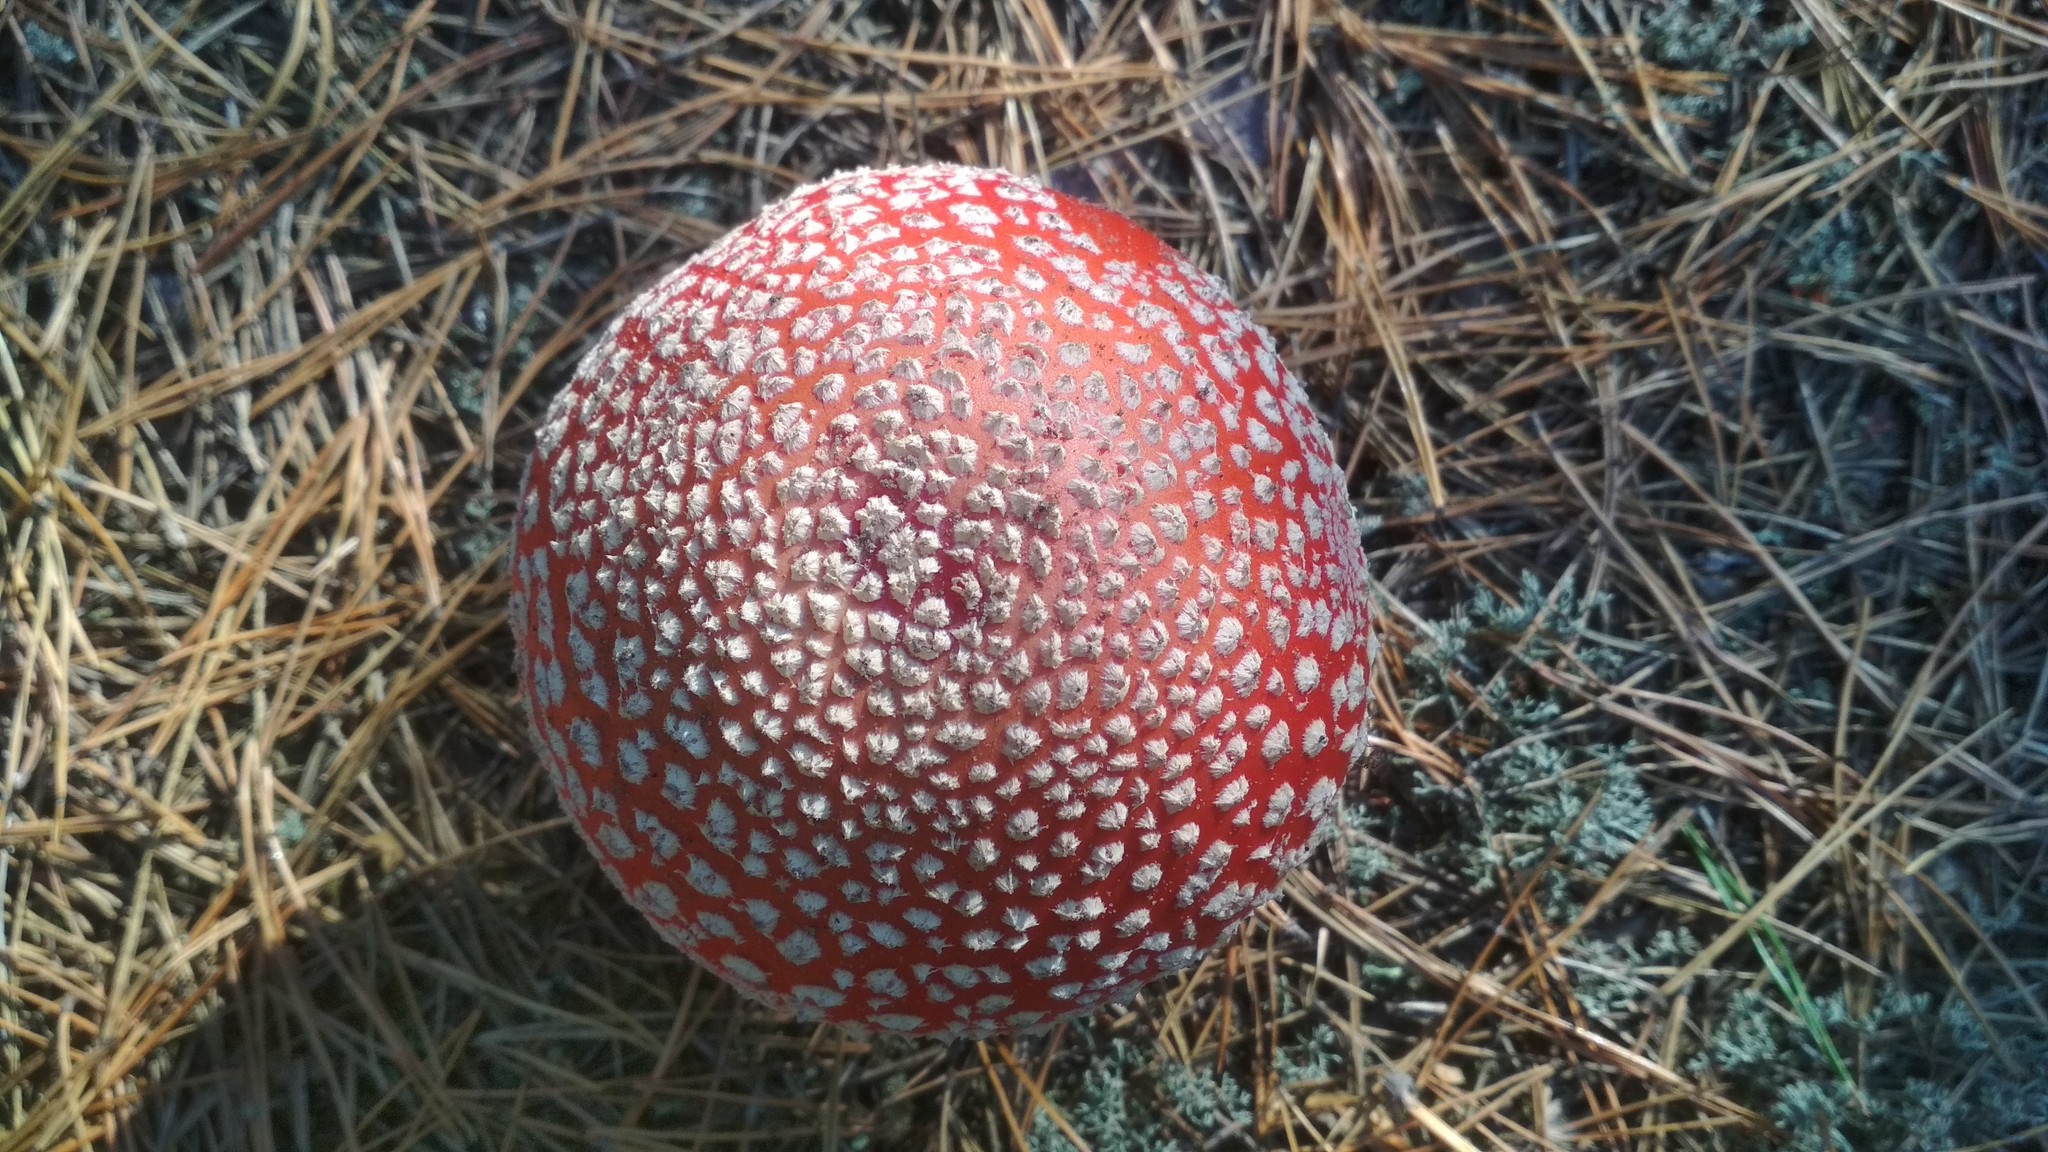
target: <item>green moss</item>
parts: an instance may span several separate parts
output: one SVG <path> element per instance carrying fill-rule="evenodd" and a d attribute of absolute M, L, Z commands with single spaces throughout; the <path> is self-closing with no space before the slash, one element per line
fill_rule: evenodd
<path fill-rule="evenodd" d="M 1345 848 L 1345 865 L 1344 878 L 1353 890 L 1363 890 L 1377 877 L 1391 868 L 1392 862 L 1372 839 L 1375 823 L 1367 809 L 1360 805 L 1352 804 L 1344 808 L 1341 814 L 1342 835 Z"/>
<path fill-rule="evenodd" d="M 1642 1008 L 1655 983 L 1641 974 L 1643 968 L 1674 966 L 1693 956 L 1698 950 L 1698 943 L 1691 933 L 1681 928 L 1658 931 L 1647 944 L 1640 947 L 1626 939 L 1609 940 L 1580 938 L 1570 947 L 1573 992 L 1581 1008 L 1596 1019 L 1617 1026 Z"/>
<path fill-rule="evenodd" d="M 21 28 L 28 52 L 32 59 L 40 64 L 70 66 L 78 63 L 78 56 L 75 48 L 69 40 L 53 33 L 33 21 L 22 21 Z"/>
<path fill-rule="evenodd" d="M 1341 1038 L 1334 1028 L 1325 1023 L 1319 1023 L 1293 1042 L 1282 1045 L 1276 1053 L 1274 1072 L 1282 1086 L 1331 1080 L 1341 1074 L 1348 1065 L 1348 1054 Z"/>
<path fill-rule="evenodd" d="M 1064 1062 L 1068 1071 L 1056 1075 L 1046 1092 L 1095 1152 L 1174 1152 L 1193 1149 L 1183 1130 L 1164 1119 L 1167 1109 L 1206 1139 L 1234 1125 L 1248 1125 L 1252 1118 L 1252 1093 L 1231 1074 L 1160 1060 L 1127 1039 L 1116 1037 L 1086 1053 L 1083 1060 Z M 1072 1145 L 1049 1116 L 1036 1113 L 1028 1136 L 1032 1152 L 1067 1152 Z M 1312 1061 L 1307 1049 L 1296 1048 L 1300 1061 Z M 1082 1046 L 1093 1043 L 1086 1032 L 1076 1035 Z M 1312 1035 L 1307 1042 L 1311 1048 L 1326 1041 Z"/>
<path fill-rule="evenodd" d="M 1721 1076 L 1763 1107 L 1783 1136 L 1782 1147 L 1801 1152 L 1923 1152 L 1997 1142 L 2048 1123 L 2048 1030 L 2015 1025 L 1993 1044 L 1974 1015 L 1956 997 L 1936 1009 L 1928 995 L 1886 989 L 1867 1013 L 1852 1014 L 1839 991 L 1816 1002 L 1832 1039 L 1845 1052 L 1854 1053 L 1860 1081 L 1854 1088 L 1835 1079 L 1802 1023 L 1760 992 L 1740 991 L 1723 1007 L 1690 1071 Z"/>
<path fill-rule="evenodd" d="M 483 400 L 481 384 L 482 370 L 465 365 L 453 369 L 444 377 L 443 384 L 451 402 L 458 411 L 473 419 L 481 419 Z"/>
<path fill-rule="evenodd" d="M 275 818 L 274 827 L 279 840 L 286 848 L 295 848 L 303 840 L 306 829 L 305 820 L 299 811 L 292 808 L 280 806 Z"/>
<path fill-rule="evenodd" d="M 1872 236 L 1855 212 L 1846 210 L 1824 218 L 1802 234 L 1793 249 L 1786 282 L 1797 289 L 1823 291 L 1832 299 L 1849 300 L 1857 298 L 1861 275 L 1861 259 L 1871 246 Z"/>
<path fill-rule="evenodd" d="M 1048 1090 L 1076 1130 L 1099 1152 L 1143 1152 L 1167 1136 L 1142 1107 L 1134 1109 L 1130 1097 L 1131 1079 L 1147 1062 L 1145 1054 L 1129 1041 L 1119 1038 L 1111 1040 L 1080 1072 L 1076 1082 L 1058 1085 Z M 1032 1152 L 1063 1152 L 1073 1146 L 1050 1117 L 1041 1112 L 1035 1115 L 1029 1136 Z"/>
<path fill-rule="evenodd" d="M 1183 1064 L 1168 1062 L 1160 1070 L 1160 1091 L 1169 1107 L 1190 1124 L 1205 1133 L 1213 1133 L 1228 1126 L 1249 1124 L 1252 1118 L 1253 1099 L 1250 1092 L 1230 1075 L 1218 1075 L 1212 1068 L 1193 1069 Z"/>
<path fill-rule="evenodd" d="M 463 503 L 461 526 L 451 534 L 450 544 L 467 565 L 472 568 L 483 563 L 492 553 L 509 539 L 510 534 L 507 526 L 492 520 L 498 504 L 489 496 L 477 496 Z"/>
<path fill-rule="evenodd" d="M 1654 62 L 1676 69 L 1737 74 L 1767 67 L 1786 51 L 1806 45 L 1811 39 L 1810 29 L 1796 18 L 1773 22 L 1762 0 L 1710 0 L 1702 4 L 1691 0 L 1670 0 L 1653 6 L 1642 26 L 1641 37 L 1645 52 Z M 1725 109 L 1725 93 L 1719 100 L 1718 110 Z"/>
<path fill-rule="evenodd" d="M 1481 894 L 1494 892 L 1502 869 L 1512 873 L 1535 866 L 1554 851 L 1566 868 L 1550 868 L 1541 883 L 1546 915 L 1565 920 L 1577 909 L 1572 871 L 1597 874 L 1628 851 L 1651 827 L 1653 810 L 1629 759 L 1629 750 L 1555 730 L 1568 701 L 1546 681 L 1525 674 L 1529 666 L 1555 659 L 1566 646 L 1573 649 L 1572 664 L 1602 674 L 1620 668 L 1619 653 L 1582 641 L 1582 610 L 1568 587 L 1549 595 L 1529 573 L 1512 602 L 1480 589 L 1451 618 L 1429 627 L 1409 659 L 1412 695 L 1406 706 L 1411 724 L 1439 735 L 1438 746 L 1487 748 L 1464 765 L 1464 780 L 1442 785 L 1408 763 L 1414 800 L 1450 827 L 1426 855 Z"/>

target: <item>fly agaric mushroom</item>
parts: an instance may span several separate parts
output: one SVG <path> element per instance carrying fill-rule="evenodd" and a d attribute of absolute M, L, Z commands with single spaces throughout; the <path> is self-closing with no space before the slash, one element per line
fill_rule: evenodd
<path fill-rule="evenodd" d="M 529 712 L 560 798 L 613 880 L 664 937 L 752 996 L 799 1015 L 911 1033 L 986 1034 L 1088 1010 L 1198 960 L 1311 852 L 1366 741 L 1372 639 L 1363 553 L 1331 443 L 1269 338 L 1213 280 L 1130 220 L 1001 172 L 934 166 L 847 174 L 798 191 L 668 275 L 612 323 L 548 413 L 526 476 L 516 526 L 514 623 Z"/>

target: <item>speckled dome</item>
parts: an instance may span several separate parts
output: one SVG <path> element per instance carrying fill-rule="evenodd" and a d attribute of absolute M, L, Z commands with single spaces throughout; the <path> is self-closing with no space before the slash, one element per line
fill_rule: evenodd
<path fill-rule="evenodd" d="M 988 1034 L 1087 1010 L 1197 961 L 1308 855 L 1366 743 L 1372 640 L 1363 554 L 1331 443 L 1269 338 L 1213 280 L 1128 219 L 997 171 L 937 166 L 846 174 L 800 190 L 665 277 L 613 323 L 552 407 L 539 435 L 517 513 L 513 623 L 537 745 L 565 806 L 618 886 L 666 938 L 750 995 L 804 1016 L 913 1033 Z"/>

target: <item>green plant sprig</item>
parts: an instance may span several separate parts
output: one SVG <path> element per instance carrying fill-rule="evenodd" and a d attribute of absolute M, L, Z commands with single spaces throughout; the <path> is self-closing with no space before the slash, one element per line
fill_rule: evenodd
<path fill-rule="evenodd" d="M 1782 939 L 1768 919 L 1762 919 L 1748 934 L 1768 974 L 1803 1024 L 1831 1068 L 1857 1100 L 1859 1106 L 1867 1108 L 1862 1092 L 1837 1048 Z M 1738 914 L 1747 911 L 1755 899 L 1738 873 L 1723 864 L 1698 830 L 1689 825 L 1681 829 L 1725 909 Z"/>

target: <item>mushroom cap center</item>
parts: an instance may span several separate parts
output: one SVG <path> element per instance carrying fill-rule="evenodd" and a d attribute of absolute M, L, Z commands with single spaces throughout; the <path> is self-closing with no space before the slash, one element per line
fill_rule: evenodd
<path fill-rule="evenodd" d="M 1094 1006 L 1197 959 L 1310 851 L 1364 742 L 1372 645 L 1362 552 L 1330 441 L 1272 343 L 1217 283 L 1129 220 L 997 172 L 935 167 L 845 175 L 796 193 L 673 272 L 624 312 L 593 348 L 542 426 L 518 512 L 514 618 L 530 713 L 556 788 L 608 871 L 663 935 L 751 993 L 793 1011 L 905 1031 L 991 1032 Z"/>

